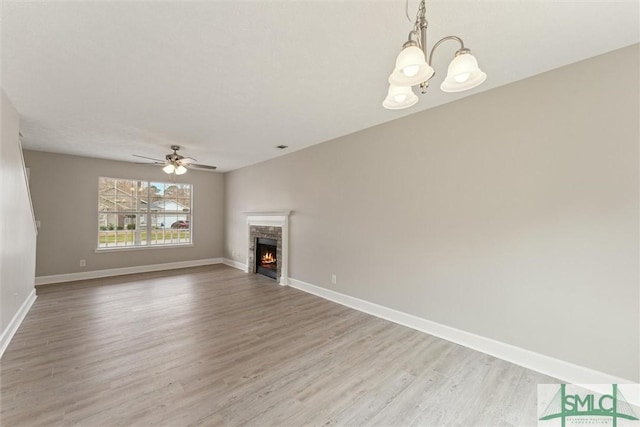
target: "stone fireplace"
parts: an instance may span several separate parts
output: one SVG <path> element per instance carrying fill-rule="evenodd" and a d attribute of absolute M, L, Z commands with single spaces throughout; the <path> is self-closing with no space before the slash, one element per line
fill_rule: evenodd
<path fill-rule="evenodd" d="M 288 221 L 289 211 L 282 211 L 278 212 L 247 212 L 248 238 L 247 272 L 261 274 L 274 279 L 281 285 L 288 286 Z"/>

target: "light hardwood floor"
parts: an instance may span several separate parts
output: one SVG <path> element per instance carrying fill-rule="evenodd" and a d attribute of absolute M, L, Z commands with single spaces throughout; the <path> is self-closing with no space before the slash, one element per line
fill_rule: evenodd
<path fill-rule="evenodd" d="M 399 325 L 336 304 L 292 288 L 282 287 L 271 280 L 220 265 L 37 287 L 38 298 L 0 361 L 1 397 L 1 426 L 232 425 L 278 426 L 327 425 L 492 425 L 536 425 L 536 384 L 558 382 L 546 376 Z"/>

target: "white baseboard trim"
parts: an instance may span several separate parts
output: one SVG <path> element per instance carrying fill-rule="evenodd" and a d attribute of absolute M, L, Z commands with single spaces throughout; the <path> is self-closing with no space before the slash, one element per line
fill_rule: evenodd
<path fill-rule="evenodd" d="M 247 265 L 227 258 L 222 258 L 222 263 L 228 266 L 241 270 L 245 272 L 248 272 Z"/>
<path fill-rule="evenodd" d="M 360 299 L 298 280 L 289 277 L 289 285 L 298 289 L 337 303 L 372 315 L 455 343 L 518 365 L 547 375 L 568 383 L 577 384 L 617 384 L 636 383 L 633 381 L 621 378 L 528 350 L 428 320 Z"/>
<path fill-rule="evenodd" d="M 0 358 L 1 358 L 16 332 L 35 301 L 37 297 L 35 287 L 27 297 L 7 326 L 0 337 Z"/>
<path fill-rule="evenodd" d="M 36 286 L 40 285 L 99 278 L 131 274 L 183 268 L 193 267 L 207 265 L 219 264 L 223 262 L 223 258 L 212 258 L 208 259 L 194 260 L 149 265 L 126 267 L 120 268 L 90 271 L 37 277 L 35 279 Z"/>

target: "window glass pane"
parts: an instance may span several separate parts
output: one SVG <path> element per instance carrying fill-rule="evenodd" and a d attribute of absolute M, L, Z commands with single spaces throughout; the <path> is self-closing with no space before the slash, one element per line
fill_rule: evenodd
<path fill-rule="evenodd" d="M 165 199 L 174 199 L 177 197 L 178 189 L 177 185 L 173 184 L 168 184 L 165 186 L 164 195 Z"/>
<path fill-rule="evenodd" d="M 179 242 L 184 243 L 190 243 L 191 241 L 191 228 L 190 215 L 183 215 L 182 217 L 185 224 L 185 227 L 180 229 L 179 240 Z"/>
<path fill-rule="evenodd" d="M 124 183 L 126 186 L 125 191 L 131 196 L 135 196 L 137 192 L 138 181 L 134 180 L 125 180 Z"/>
<path fill-rule="evenodd" d="M 160 212 L 164 210 L 164 204 L 163 200 L 157 200 L 150 203 L 149 208 L 151 212 Z"/>
<path fill-rule="evenodd" d="M 116 183 L 114 182 L 117 180 L 110 178 L 106 178 L 102 177 L 100 178 L 99 179 L 99 194 L 115 194 Z"/>
<path fill-rule="evenodd" d="M 125 229 L 130 230 L 135 230 L 136 228 L 137 222 L 136 218 L 138 217 L 134 214 L 129 214 L 131 215 L 125 215 L 124 217 L 124 221 Z"/>
<path fill-rule="evenodd" d="M 98 211 L 114 211 L 117 209 L 116 204 L 116 198 L 115 194 L 100 194 L 98 202 Z"/>
<path fill-rule="evenodd" d="M 163 220 L 158 214 L 154 213 L 152 213 L 149 217 L 150 219 L 151 227 L 155 229 L 156 228 L 161 228 L 161 227 Z"/>
<path fill-rule="evenodd" d="M 189 198 L 182 198 L 178 199 L 178 204 L 182 207 L 181 210 L 183 212 L 189 212 L 191 207 L 191 199 Z"/>
<path fill-rule="evenodd" d="M 117 202 L 116 206 L 118 211 L 129 211 L 134 210 L 135 204 L 135 200 L 133 199 L 134 198 L 121 196 L 117 198 Z"/>
<path fill-rule="evenodd" d="M 125 222 L 125 215 L 123 214 L 118 214 L 116 218 L 116 230 L 124 230 Z"/>
<path fill-rule="evenodd" d="M 135 181 L 121 179 L 117 179 L 117 194 L 120 196 L 131 196 L 132 192 L 135 191 Z"/>
<path fill-rule="evenodd" d="M 108 220 L 108 214 L 100 213 L 98 215 L 98 248 L 105 247 L 108 245 L 108 226 L 107 228 Z"/>
<path fill-rule="evenodd" d="M 190 198 L 190 185 L 186 184 L 178 184 L 177 187 L 177 197 L 180 198 Z"/>
<path fill-rule="evenodd" d="M 149 198 L 148 191 L 149 186 L 147 182 L 139 181 L 138 184 L 138 188 L 137 192 L 138 198 L 138 209 L 141 211 L 147 211 L 150 203 L 148 199 Z"/>
<path fill-rule="evenodd" d="M 176 199 L 170 198 L 165 198 L 164 205 L 164 210 L 167 211 L 172 212 L 181 211 L 182 209 L 180 205 L 178 203 Z"/>
<path fill-rule="evenodd" d="M 164 183 L 155 182 L 151 182 L 151 193 L 152 197 L 160 197 L 163 195 L 164 191 Z"/>

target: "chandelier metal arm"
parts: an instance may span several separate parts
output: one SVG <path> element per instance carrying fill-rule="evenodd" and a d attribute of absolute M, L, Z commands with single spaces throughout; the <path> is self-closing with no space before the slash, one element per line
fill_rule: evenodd
<path fill-rule="evenodd" d="M 429 65 L 432 65 L 432 59 L 434 52 L 438 46 L 439 46 L 444 42 L 450 40 L 454 40 L 460 43 L 461 47 L 457 52 L 456 50 L 456 56 L 461 53 L 464 53 L 470 51 L 464 47 L 464 43 L 462 39 L 460 37 L 454 36 L 448 36 L 439 40 L 432 48 L 429 55 L 428 62 Z"/>
<path fill-rule="evenodd" d="M 420 45 L 420 34 L 414 30 L 413 30 L 409 32 L 407 41 L 403 46 L 409 45 L 412 44 L 416 44 Z M 417 40 L 415 41 L 413 40 L 414 36 L 415 36 Z"/>

